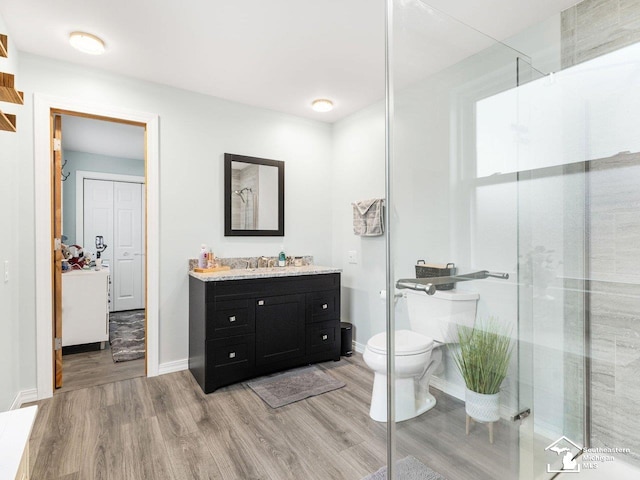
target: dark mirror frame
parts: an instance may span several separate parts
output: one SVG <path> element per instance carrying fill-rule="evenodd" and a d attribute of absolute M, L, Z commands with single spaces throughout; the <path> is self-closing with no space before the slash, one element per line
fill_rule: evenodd
<path fill-rule="evenodd" d="M 224 200 L 225 222 L 225 236 L 284 236 L 284 161 L 273 160 L 227 153 L 224 153 Z M 232 229 L 231 213 L 232 195 L 232 161 L 261 165 L 278 167 L 278 230 L 248 230 Z"/>

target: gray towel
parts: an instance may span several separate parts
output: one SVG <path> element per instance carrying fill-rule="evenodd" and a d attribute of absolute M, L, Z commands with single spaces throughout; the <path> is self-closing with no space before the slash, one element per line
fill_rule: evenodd
<path fill-rule="evenodd" d="M 353 222 L 354 234 L 362 236 L 376 236 L 383 235 L 384 231 L 384 218 L 383 213 L 384 199 L 368 199 L 370 200 L 357 201 L 352 203 L 353 209 Z"/>

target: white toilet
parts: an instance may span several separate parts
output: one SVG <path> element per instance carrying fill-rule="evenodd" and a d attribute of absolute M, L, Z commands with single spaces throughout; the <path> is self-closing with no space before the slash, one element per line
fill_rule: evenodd
<path fill-rule="evenodd" d="M 435 406 L 436 400 L 429 392 L 429 382 L 432 374 L 441 365 L 442 353 L 441 349 L 445 343 L 457 343 L 457 333 L 458 325 L 474 326 L 476 309 L 479 294 L 454 290 L 438 291 L 433 295 L 429 295 L 424 292 L 406 290 L 409 319 L 411 330 L 399 330 L 395 332 L 395 421 L 408 420 L 424 413 Z M 375 372 L 370 412 L 371 419 L 382 422 L 387 422 L 387 368 L 386 333 L 382 332 L 372 337 L 367 343 L 363 357 L 365 362 Z"/>

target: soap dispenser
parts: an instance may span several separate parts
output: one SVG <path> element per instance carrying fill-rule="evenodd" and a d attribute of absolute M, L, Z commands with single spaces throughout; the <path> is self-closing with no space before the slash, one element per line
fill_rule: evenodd
<path fill-rule="evenodd" d="M 207 248 L 205 244 L 202 244 L 198 260 L 198 264 L 199 268 L 207 268 L 208 258 L 208 253 Z"/>
<path fill-rule="evenodd" d="M 278 262 L 278 266 L 280 267 L 284 267 L 286 264 L 286 255 L 285 255 L 283 246 L 281 246 L 281 250 L 279 254 Z"/>

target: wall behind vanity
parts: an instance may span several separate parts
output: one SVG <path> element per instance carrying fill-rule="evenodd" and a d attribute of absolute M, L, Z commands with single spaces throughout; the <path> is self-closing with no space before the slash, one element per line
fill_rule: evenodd
<path fill-rule="evenodd" d="M 160 154 L 160 363 L 184 360 L 188 357 L 188 294 L 187 259 L 197 256 L 201 243 L 206 243 L 220 256 L 244 256 L 277 255 L 282 244 L 287 254 L 312 254 L 318 264 L 331 264 L 331 125 L 166 86 L 25 54 L 21 58 L 20 88 L 25 91 L 25 105 L 22 111 L 20 145 L 22 161 L 15 180 L 20 186 L 22 202 L 19 235 L 22 253 L 34 250 L 34 188 L 32 114 L 34 93 L 82 100 L 86 102 L 157 114 L 160 120 L 159 150 Z M 282 160 L 286 163 L 286 212 L 285 237 L 224 237 L 223 196 L 223 156 L 225 152 Z M 35 388 L 35 260 L 24 253 L 21 265 L 20 285 L 21 325 L 21 389 Z"/>

